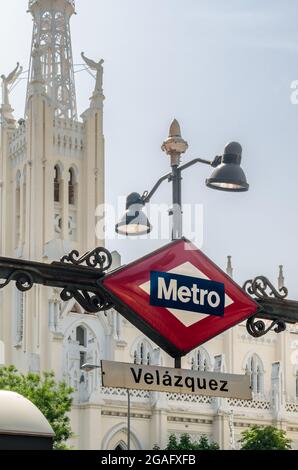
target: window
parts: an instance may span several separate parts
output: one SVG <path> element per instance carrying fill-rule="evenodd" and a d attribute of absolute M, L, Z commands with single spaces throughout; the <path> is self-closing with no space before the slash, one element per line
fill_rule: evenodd
<path fill-rule="evenodd" d="M 87 329 L 82 326 L 78 326 L 76 329 L 76 341 L 77 341 L 79 345 L 80 365 L 80 369 L 87 361 Z"/>
<path fill-rule="evenodd" d="M 76 331 L 76 340 L 78 341 L 80 346 L 86 347 L 86 329 L 81 326 L 79 326 Z"/>
<path fill-rule="evenodd" d="M 75 170 L 71 169 L 69 171 L 69 185 L 68 189 L 69 199 L 69 205 L 75 205 L 75 178 L 74 171 Z"/>
<path fill-rule="evenodd" d="M 263 393 L 264 371 L 263 365 L 261 360 L 257 354 L 252 354 L 249 358 L 246 365 L 246 374 L 250 375 L 250 382 L 253 393 L 257 394 L 261 394 Z"/>
<path fill-rule="evenodd" d="M 82 351 L 80 351 L 80 367 L 81 369 L 83 365 L 86 364 L 86 352 Z"/>
<path fill-rule="evenodd" d="M 296 371 L 296 400 L 298 400 L 298 371 Z"/>
<path fill-rule="evenodd" d="M 92 392 L 97 389 L 100 383 L 100 377 L 97 369 L 89 372 L 82 370 L 82 366 L 87 363 L 99 365 L 100 361 L 99 343 L 95 334 L 85 323 L 78 323 L 74 326 L 71 326 L 69 331 L 65 332 L 64 341 L 64 352 L 65 356 L 64 365 L 64 375 L 68 378 L 68 382 L 75 390 L 74 399 L 79 402 L 87 402 Z M 101 335 L 104 341 L 104 334 Z"/>
<path fill-rule="evenodd" d="M 54 202 L 58 203 L 61 202 L 61 194 L 60 188 L 61 184 L 61 174 L 58 165 L 56 165 L 54 169 Z"/>
<path fill-rule="evenodd" d="M 140 341 L 137 346 L 133 354 L 135 364 L 146 365 L 151 365 L 152 363 L 152 356 L 153 350 L 150 344 L 146 341 Z"/>
<path fill-rule="evenodd" d="M 121 442 L 115 447 L 115 451 L 119 451 L 119 452 L 127 450 L 127 448 L 125 444 L 126 443 Z"/>
<path fill-rule="evenodd" d="M 205 349 L 201 348 L 194 352 L 193 356 L 191 360 L 191 368 L 192 370 L 201 371 L 207 371 L 211 369 L 211 363 L 210 358 L 208 353 Z"/>

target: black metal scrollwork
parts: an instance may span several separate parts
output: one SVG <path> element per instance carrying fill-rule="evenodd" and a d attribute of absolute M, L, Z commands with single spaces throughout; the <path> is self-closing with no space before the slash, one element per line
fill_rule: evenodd
<path fill-rule="evenodd" d="M 248 333 L 252 336 L 256 338 L 259 338 L 263 336 L 273 329 L 274 333 L 279 333 L 285 331 L 286 329 L 286 322 L 282 320 L 273 320 L 270 325 L 266 328 L 266 323 L 262 320 L 257 318 L 257 315 L 253 316 L 247 320 L 246 326 Z"/>
<path fill-rule="evenodd" d="M 30 273 L 23 270 L 16 270 L 11 273 L 8 277 L 5 282 L 1 283 L 0 284 L 0 289 L 1 289 L 7 286 L 10 282 L 15 281 L 17 289 L 23 292 L 25 292 L 31 289 L 34 283 L 33 277 L 32 277 Z"/>
<path fill-rule="evenodd" d="M 286 299 L 289 290 L 285 287 L 281 287 L 278 291 L 273 285 L 265 276 L 259 276 L 245 282 L 243 288 L 249 295 L 254 296 L 259 300 L 262 306 L 262 301 L 267 303 L 274 300 L 278 301 Z M 261 308 L 258 313 L 247 320 L 246 327 L 249 334 L 255 338 L 259 338 L 265 335 L 272 330 L 277 334 L 286 330 L 286 322 L 282 319 L 271 317 L 270 316 L 267 311 L 268 305 L 265 309 Z M 268 327 L 265 322 L 268 313 L 268 321 L 271 321 Z"/>
<path fill-rule="evenodd" d="M 69 287 L 65 287 L 61 293 L 60 296 L 63 301 L 68 301 L 74 298 L 82 307 L 86 312 L 91 313 L 95 313 L 108 310 L 114 306 L 110 302 L 99 293 L 97 292 L 89 292 L 85 290 L 82 290 Z"/>
<path fill-rule="evenodd" d="M 94 313 L 109 310 L 113 306 L 104 290 L 101 287 L 101 281 L 105 277 L 106 271 L 112 266 L 112 256 L 110 252 L 104 248 L 97 248 L 81 257 L 77 251 L 72 251 L 68 256 L 64 256 L 60 262 L 46 263 L 41 263 L 24 260 L 0 257 L 0 289 L 6 287 L 10 282 L 15 281 L 17 289 L 23 292 L 30 290 L 34 284 L 39 284 L 54 287 L 62 289 L 61 298 L 64 302 L 74 298 L 83 308 L 87 313 Z"/>
<path fill-rule="evenodd" d="M 70 263 L 77 266 L 81 265 L 85 263 L 88 267 L 100 269 L 102 271 L 107 271 L 111 267 L 112 263 L 112 256 L 110 252 L 106 249 L 102 247 L 99 247 L 92 251 L 86 253 L 80 257 L 78 250 L 73 250 L 69 255 L 65 256 L 61 259 L 61 263 Z"/>
<path fill-rule="evenodd" d="M 285 287 L 283 287 L 278 291 L 268 279 L 264 276 L 259 276 L 255 278 L 247 281 L 246 281 L 243 288 L 249 295 L 255 295 L 257 298 L 262 299 L 272 297 L 279 299 L 285 299 L 288 294 L 288 289 Z"/>

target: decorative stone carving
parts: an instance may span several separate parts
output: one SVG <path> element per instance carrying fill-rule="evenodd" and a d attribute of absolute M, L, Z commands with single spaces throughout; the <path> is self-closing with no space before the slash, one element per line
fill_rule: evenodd
<path fill-rule="evenodd" d="M 96 62 L 90 59 L 85 56 L 84 52 L 82 52 L 81 55 L 87 66 L 92 70 L 96 72 L 96 82 L 95 89 L 93 94 L 96 95 L 102 95 L 103 89 L 103 65 L 104 61 L 103 59 L 98 62 Z"/>

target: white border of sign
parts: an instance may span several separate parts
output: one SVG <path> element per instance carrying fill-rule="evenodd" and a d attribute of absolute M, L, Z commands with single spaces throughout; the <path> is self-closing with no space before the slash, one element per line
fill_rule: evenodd
<path fill-rule="evenodd" d="M 109 361 L 101 361 L 102 383 L 103 387 L 108 387 L 154 391 L 219 397 L 230 398 L 236 398 L 248 400 L 252 400 L 252 391 L 250 385 L 250 377 L 247 375 L 225 374 L 221 373 L 205 372 L 161 367 L 147 366 L 132 364 Z"/>

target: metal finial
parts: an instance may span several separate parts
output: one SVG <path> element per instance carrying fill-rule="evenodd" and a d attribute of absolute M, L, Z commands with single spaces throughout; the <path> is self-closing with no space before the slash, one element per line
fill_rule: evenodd
<path fill-rule="evenodd" d="M 181 138 L 181 131 L 179 123 L 177 120 L 178 119 L 174 119 L 171 124 L 169 131 L 169 138 L 177 137 Z"/>
<path fill-rule="evenodd" d="M 169 131 L 169 136 L 167 140 L 162 144 L 162 149 L 165 153 L 171 157 L 171 166 L 179 165 L 180 161 L 181 154 L 185 153 L 188 148 L 188 143 L 182 138 L 181 134 L 181 130 L 178 120 L 174 119 L 171 124 Z"/>
<path fill-rule="evenodd" d="M 283 265 L 280 265 L 279 268 L 278 284 L 278 288 L 279 290 L 283 288 L 284 286 L 284 282 L 285 280 L 283 272 Z"/>
<path fill-rule="evenodd" d="M 232 258 L 231 256 L 230 256 L 228 256 L 227 259 L 227 266 L 226 271 L 228 275 L 232 278 L 233 276 Z"/>

